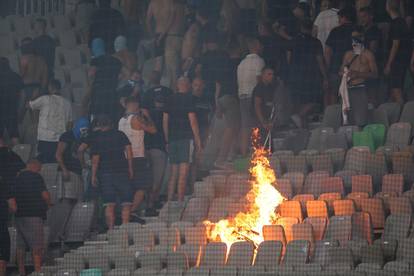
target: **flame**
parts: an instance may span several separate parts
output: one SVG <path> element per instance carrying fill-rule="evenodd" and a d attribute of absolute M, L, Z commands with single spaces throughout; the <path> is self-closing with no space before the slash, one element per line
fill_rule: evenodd
<path fill-rule="evenodd" d="M 239 212 L 233 217 L 221 220 L 215 223 L 208 221 L 203 221 L 207 228 L 207 234 L 210 241 L 220 241 L 226 243 L 228 250 L 234 242 L 241 241 L 252 241 L 257 247 L 264 239 L 262 231 L 264 225 L 268 225 L 275 224 L 278 217 L 275 210 L 285 199 L 273 185 L 277 182 L 274 170 L 271 167 L 268 157 L 270 152 L 258 143 L 259 137 L 259 130 L 254 128 L 252 137 L 253 139 L 254 150 L 249 171 L 250 173 L 250 178 L 249 182 L 251 186 L 250 190 L 246 195 L 244 199 L 246 203 L 245 210 Z"/>

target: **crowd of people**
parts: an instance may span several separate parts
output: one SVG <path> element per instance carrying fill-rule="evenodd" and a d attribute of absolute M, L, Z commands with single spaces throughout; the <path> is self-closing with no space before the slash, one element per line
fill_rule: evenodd
<path fill-rule="evenodd" d="M 294 126 L 302 128 L 326 106 L 340 102 L 339 94 L 344 88 L 349 97 L 348 124 L 363 126 L 369 122 L 369 110 L 388 100 L 402 103 L 410 96 L 404 89 L 406 76 L 414 72 L 413 29 L 414 5 L 409 1 L 389 0 L 253 1 L 231 0 L 188 1 L 180 0 L 120 1 L 118 9 L 111 8 L 111 1 L 79 0 L 69 16 L 77 22 L 81 38 L 88 44 L 92 58 L 88 68 L 88 88 L 85 92 L 85 109 L 81 118 L 74 121 L 71 102 L 61 95 L 61 83 L 54 78 L 56 41 L 47 33 L 47 21 L 40 18 L 35 21 L 33 38 L 24 38 L 20 43 L 20 72 L 13 72 L 6 57 L 0 57 L 0 133 L 6 133 L 10 144 L 17 144 L 29 129 L 35 129 L 37 134 L 37 157 L 25 164 L 10 151 L 3 138 L 0 145 L 1 181 L 0 235 L 6 245 L 7 211 L 15 212 L 17 229 L 22 243 L 33 249 L 35 268 L 40 270 L 42 243 L 39 232 L 50 198 L 39 173 L 42 163 L 57 163 L 64 179 L 69 180 L 72 173 L 82 177 L 86 183 L 85 200 L 93 199 L 97 193 L 104 201 L 106 224 L 110 230 L 115 224 L 115 205 L 120 202 L 122 223 L 127 223 L 138 211 L 145 201 L 147 215 L 155 215 L 160 205 L 160 193 L 168 162 L 170 167 L 166 199 L 182 201 L 197 178 L 209 139 L 214 135 L 221 136 L 213 167 L 226 168 L 228 161 L 237 156 L 249 156 L 251 128 L 259 127 L 262 136 Z M 217 119 L 224 122 L 224 132 L 214 134 L 209 128 Z M 150 58 L 154 62 L 147 79 L 142 73 Z M 8 260 L 8 253 L 1 246 L 0 260 Z M 24 266 L 19 273 L 24 276 Z"/>

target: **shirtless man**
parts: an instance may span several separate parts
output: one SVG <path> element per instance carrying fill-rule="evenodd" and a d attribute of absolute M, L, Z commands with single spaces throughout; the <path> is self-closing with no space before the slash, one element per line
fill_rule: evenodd
<path fill-rule="evenodd" d="M 148 30 L 151 32 L 151 23 L 153 19 L 155 23 L 156 45 L 156 56 L 161 57 L 163 54 L 165 58 L 165 65 L 170 83 L 171 86 L 174 87 L 178 72 L 178 65 L 179 65 L 183 35 L 185 31 L 185 5 L 178 0 L 151 0 L 147 12 L 147 17 L 146 22 Z M 162 59 L 157 57 L 157 59 L 154 70 L 161 72 L 162 70 Z"/>
<path fill-rule="evenodd" d="M 184 36 L 181 52 L 182 70 L 183 72 L 187 72 L 191 67 L 195 59 L 200 55 L 200 51 L 202 46 L 200 42 L 200 32 L 201 28 L 200 24 L 196 21 L 196 22 L 192 23 L 186 32 Z"/>
<path fill-rule="evenodd" d="M 377 67 L 373 53 L 369 50 L 364 48 L 364 39 L 363 30 L 360 28 L 355 28 L 352 33 L 352 44 L 353 50 L 347 52 L 344 56 L 341 71 L 343 74 L 345 67 L 349 69 L 348 76 L 348 88 L 350 107 L 349 115 L 351 124 L 359 126 L 363 126 L 367 124 L 368 110 L 368 105 L 367 88 L 365 82 L 371 79 L 374 79 L 378 77 Z"/>

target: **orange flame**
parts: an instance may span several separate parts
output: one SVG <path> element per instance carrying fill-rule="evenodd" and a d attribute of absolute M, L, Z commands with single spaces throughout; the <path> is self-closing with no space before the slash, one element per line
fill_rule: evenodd
<path fill-rule="evenodd" d="M 215 223 L 208 221 L 203 222 L 207 227 L 207 234 L 210 241 L 220 241 L 226 243 L 228 250 L 234 242 L 246 240 L 253 242 L 256 246 L 264 240 L 262 229 L 264 225 L 268 225 L 275 224 L 278 217 L 275 210 L 285 199 L 273 185 L 277 182 L 274 170 L 271 168 L 268 156 L 270 151 L 259 145 L 259 130 L 254 128 L 252 137 L 253 139 L 254 151 L 251 162 L 251 166 L 249 170 L 250 174 L 250 181 L 251 189 L 246 195 L 244 199 L 246 203 L 245 210 L 238 213 L 233 217 L 221 220 Z"/>

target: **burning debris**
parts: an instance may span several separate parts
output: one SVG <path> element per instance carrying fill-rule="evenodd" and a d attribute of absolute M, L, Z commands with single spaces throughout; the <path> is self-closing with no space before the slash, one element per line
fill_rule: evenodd
<path fill-rule="evenodd" d="M 247 205 L 244 211 L 238 213 L 233 217 L 221 220 L 215 223 L 206 220 L 204 223 L 207 227 L 207 234 L 210 241 L 220 241 L 226 243 L 228 248 L 235 242 L 240 241 L 250 241 L 257 247 L 264 239 L 262 229 L 264 225 L 276 224 L 278 216 L 275 211 L 276 209 L 285 199 L 274 186 L 276 182 L 275 172 L 271 167 L 268 157 L 270 152 L 258 143 L 259 137 L 259 132 L 257 128 L 253 132 L 253 138 L 254 152 L 251 161 L 251 165 L 249 170 L 250 176 L 249 184 L 251 185 L 251 189 L 246 195 L 244 199 Z"/>

